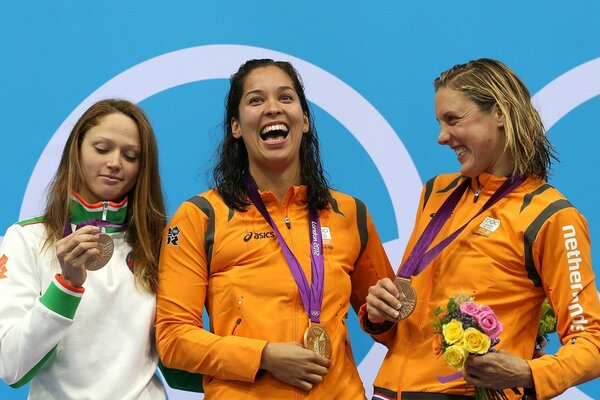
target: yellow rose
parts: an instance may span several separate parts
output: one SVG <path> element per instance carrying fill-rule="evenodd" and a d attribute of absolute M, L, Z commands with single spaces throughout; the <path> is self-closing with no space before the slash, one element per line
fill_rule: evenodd
<path fill-rule="evenodd" d="M 447 348 L 443 354 L 443 356 L 446 362 L 458 370 L 462 369 L 466 360 L 468 353 L 466 349 L 461 345 L 452 345 Z"/>
<path fill-rule="evenodd" d="M 453 344 L 458 343 L 462 340 L 463 334 L 463 329 L 462 324 L 460 321 L 453 319 L 449 323 L 444 325 L 442 330 L 445 341 L 449 344 Z"/>
<path fill-rule="evenodd" d="M 470 327 L 464 331 L 463 340 L 463 344 L 466 350 L 470 353 L 480 354 L 484 354 L 488 352 L 491 342 L 490 338 L 485 334 L 474 328 Z"/>

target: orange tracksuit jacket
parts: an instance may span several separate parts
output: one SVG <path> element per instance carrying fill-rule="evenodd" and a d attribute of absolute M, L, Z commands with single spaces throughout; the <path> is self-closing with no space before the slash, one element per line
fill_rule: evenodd
<path fill-rule="evenodd" d="M 369 287 L 382 278 L 395 276 L 365 205 L 350 196 L 332 191 L 329 208 L 320 212 L 325 260 L 324 294 L 321 321 L 332 342 L 332 362 L 324 381 L 306 393 L 280 381 L 268 373 L 259 370 L 262 351 L 267 342 L 303 342 L 303 335 L 309 321 L 296 285 L 273 231 L 254 206 L 248 206 L 246 212 L 237 212 L 227 207 L 215 190 L 210 190 L 180 205 L 165 231 L 160 259 L 160 287 L 157 297 L 156 340 L 160 358 L 167 367 L 202 373 L 206 399 L 365 399 L 364 390 L 352 354 L 345 320 L 351 302 L 356 311 L 364 303 Z M 300 262 L 308 280 L 311 281 L 308 216 L 305 186 L 290 187 L 281 205 L 271 192 L 260 192 L 265 205 L 290 248 Z M 205 306 L 210 319 L 210 330 L 203 329 L 202 313 Z"/>
<path fill-rule="evenodd" d="M 401 392 L 441 392 L 451 394 L 473 395 L 472 388 L 467 389 L 463 378 L 444 384 L 435 378 L 457 372 L 441 358 L 436 358 L 432 349 L 434 309 L 447 304 L 449 298 L 457 294 L 473 295 L 477 303 L 490 305 L 505 326 L 497 348 L 515 354 L 528 361 L 533 374 L 537 398 L 546 399 L 556 396 L 571 386 L 600 375 L 600 306 L 591 263 L 589 234 L 585 219 L 556 189 L 538 179 L 526 179 L 519 187 L 472 221 L 462 233 L 432 261 L 426 269 L 412 279 L 417 295 L 417 306 L 413 314 L 387 331 L 373 336 L 390 348 L 374 383 L 375 399 L 401 399 Z M 484 174 L 473 182 L 432 244 L 436 244 L 460 227 L 474 215 L 506 179 Z M 439 176 L 426 183 L 422 193 L 415 226 L 404 256 L 404 261 L 432 217 L 462 178 L 457 174 Z M 547 295 L 557 316 L 557 331 L 563 346 L 556 354 L 531 360 L 536 338 L 542 302 Z M 358 315 L 365 330 L 365 309 Z M 474 202 L 476 189 L 481 192 Z"/>

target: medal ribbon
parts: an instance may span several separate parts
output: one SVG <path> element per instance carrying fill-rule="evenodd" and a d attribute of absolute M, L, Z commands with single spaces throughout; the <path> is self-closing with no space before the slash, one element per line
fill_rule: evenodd
<path fill-rule="evenodd" d="M 310 238 L 312 285 L 310 285 L 299 262 L 283 238 L 281 233 L 272 219 L 261 198 L 256 185 L 252 177 L 248 174 L 247 183 L 247 195 L 260 213 L 273 229 L 277 238 L 291 272 L 298 288 L 305 309 L 311 321 L 315 323 L 319 323 L 323 296 L 324 278 L 324 262 L 320 220 L 318 212 L 309 210 L 309 231 Z"/>
<path fill-rule="evenodd" d="M 76 225 L 75 230 L 76 230 L 88 225 L 92 225 L 103 228 L 108 228 L 106 227 L 115 228 L 123 228 L 127 227 L 127 224 L 122 224 L 112 223 L 98 219 L 91 219 L 82 222 Z M 66 222 L 63 233 L 63 237 L 70 235 L 73 231 L 70 222 Z"/>
<path fill-rule="evenodd" d="M 471 180 L 466 178 L 452 193 L 444 202 L 438 211 L 436 212 L 413 248 L 406 261 L 402 266 L 397 275 L 407 279 L 422 272 L 436 256 L 450 244 L 466 227 L 470 222 L 511 192 L 525 180 L 519 176 L 512 176 L 507 179 L 493 194 L 479 211 L 462 226 L 431 249 L 426 251 L 440 231 L 442 227 L 450 216 L 468 187 L 469 187 Z"/>

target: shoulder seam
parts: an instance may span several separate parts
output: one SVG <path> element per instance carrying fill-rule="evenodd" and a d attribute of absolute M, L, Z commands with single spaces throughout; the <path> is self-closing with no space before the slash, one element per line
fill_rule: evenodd
<path fill-rule="evenodd" d="M 211 264 L 215 233 L 215 213 L 214 209 L 212 205 L 208 199 L 202 196 L 198 195 L 191 198 L 186 201 L 194 205 L 208 217 L 208 223 L 205 232 L 204 242 L 207 261 L 207 272 L 210 276 L 210 268 Z"/>
<path fill-rule="evenodd" d="M 425 185 L 425 190 L 423 202 L 422 210 L 424 210 L 431 194 L 433 189 L 434 184 L 437 177 L 438 176 L 431 178 Z"/>
<path fill-rule="evenodd" d="M 20 227 L 24 227 L 26 226 L 45 222 L 45 216 L 41 215 L 43 216 L 37 216 L 23 220 L 17 222 L 16 224 L 22 226 Z"/>
<path fill-rule="evenodd" d="M 533 283 L 535 287 L 541 287 L 541 278 L 535 268 L 535 264 L 533 258 L 533 244 L 535 241 L 540 230 L 545 222 L 553 215 L 563 209 L 573 207 L 567 200 L 563 199 L 554 202 L 547 206 L 533 221 L 524 231 L 524 247 L 525 267 L 529 278 Z"/>

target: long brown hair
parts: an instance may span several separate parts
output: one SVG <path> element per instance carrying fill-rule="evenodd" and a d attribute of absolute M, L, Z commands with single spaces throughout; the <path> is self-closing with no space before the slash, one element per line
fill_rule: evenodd
<path fill-rule="evenodd" d="M 491 111 L 496 104 L 505 117 L 504 128 L 505 146 L 509 151 L 514 161 L 513 172 L 525 177 L 532 176 L 547 181 L 552 160 L 558 161 L 555 151 L 548 139 L 538 111 L 534 108 L 529 91 L 520 78 L 509 68 L 498 60 L 484 58 L 457 65 L 442 73 L 434 82 L 434 87 L 436 91 L 441 87 L 446 87 L 460 92 L 468 99 L 476 103 L 481 111 Z"/>
<path fill-rule="evenodd" d="M 133 263 L 133 269 L 137 284 L 147 291 L 154 293 L 158 287 L 158 272 L 157 267 L 162 231 L 166 222 L 163 193 L 159 174 L 158 149 L 153 129 L 144 111 L 136 105 L 126 100 L 118 99 L 105 99 L 94 104 L 81 116 L 73 128 L 66 142 L 57 172 L 48 189 L 46 209 L 44 214 L 49 243 L 54 243 L 63 237 L 64 226 L 69 220 L 70 193 L 79 191 L 84 181 L 81 164 L 80 151 L 82 141 L 87 131 L 98 124 L 102 118 L 110 114 L 120 113 L 132 119 L 138 127 L 141 149 L 139 170 L 136 183 L 128 195 L 127 227 L 125 237 L 132 249 L 131 259 Z"/>

